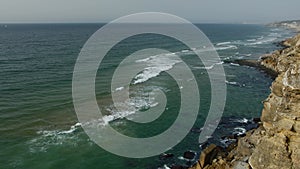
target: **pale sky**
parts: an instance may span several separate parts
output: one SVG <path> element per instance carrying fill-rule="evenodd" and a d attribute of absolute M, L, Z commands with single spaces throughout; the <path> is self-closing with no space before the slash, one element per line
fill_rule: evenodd
<path fill-rule="evenodd" d="M 108 22 L 122 16 L 139 12 L 163 12 L 173 14 L 195 23 L 208 22 L 237 23 L 245 22 L 248 23 L 266 23 L 276 21 L 299 19 L 300 21 L 300 0 L 215 0 L 133 0 L 0 0 L 0 23 L 49 23 L 72 22 Z"/>

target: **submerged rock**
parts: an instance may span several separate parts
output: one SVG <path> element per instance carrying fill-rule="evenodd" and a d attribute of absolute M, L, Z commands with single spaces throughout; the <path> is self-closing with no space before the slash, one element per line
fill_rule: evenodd
<path fill-rule="evenodd" d="M 165 160 L 171 158 L 175 157 L 174 156 L 174 154 L 170 153 L 164 153 L 160 155 L 159 158 L 161 160 Z"/>
<path fill-rule="evenodd" d="M 183 157 L 186 159 L 191 160 L 195 159 L 195 158 L 197 154 L 193 151 L 187 151 L 185 152 Z"/>

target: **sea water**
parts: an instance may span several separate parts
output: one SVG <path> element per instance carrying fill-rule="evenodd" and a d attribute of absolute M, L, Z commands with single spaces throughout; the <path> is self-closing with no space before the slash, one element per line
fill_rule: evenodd
<path fill-rule="evenodd" d="M 9 24 L 5 26 L 0 24 L 0 158 L 0 168 L 7 169 L 53 169 L 91 169 L 95 168 L 126 169 L 158 168 L 168 165 L 185 163 L 181 156 L 186 150 L 201 151 L 198 140 L 210 103 L 210 85 L 207 74 L 207 69 L 213 69 L 215 65 L 206 66 L 199 64 L 197 58 L 193 57 L 193 52 L 201 49 L 189 49 L 167 37 L 151 34 L 136 36 L 121 42 L 116 50 L 112 50 L 100 65 L 96 80 L 96 95 L 100 109 L 104 111 L 103 118 L 98 123 L 104 127 L 110 124 L 115 130 L 132 137 L 148 137 L 157 135 L 170 127 L 176 118 L 180 103 L 179 93 L 181 89 L 165 71 L 173 69 L 178 63 L 187 62 L 198 81 L 201 95 L 201 103 L 197 120 L 193 128 L 184 140 L 174 147 L 170 148 L 167 152 L 175 155 L 171 159 L 162 159 L 157 156 L 144 159 L 131 159 L 114 155 L 97 146 L 84 132 L 74 110 L 72 98 L 72 79 L 74 66 L 79 53 L 84 44 L 93 33 L 104 24 Z M 214 45 L 221 58 L 221 62 L 216 64 L 222 64 L 226 73 L 227 99 L 222 121 L 211 141 L 222 146 L 227 143 L 221 137 L 227 135 L 244 132 L 244 124 L 248 124 L 251 118 L 259 117 L 262 109 L 262 102 L 268 95 L 272 80 L 269 76 L 254 68 L 230 63 L 231 60 L 242 59 L 257 59 L 262 55 L 280 48 L 276 43 L 295 34 L 292 31 L 269 27 L 263 25 L 231 24 L 196 24 L 208 37 Z M 111 78 L 119 62 L 133 51 L 150 47 L 161 47 L 171 52 L 146 56 L 142 59 L 137 59 L 135 63 L 143 63 L 149 66 L 135 76 L 131 83 L 131 99 L 124 103 L 114 103 L 131 105 L 136 109 L 121 112 L 115 109 L 110 97 L 110 86 Z M 156 88 L 165 92 L 168 100 L 165 111 L 157 120 L 147 124 L 136 124 L 124 118 L 140 110 L 152 108 L 158 105 L 154 98 L 153 92 Z M 118 92 L 124 90 L 124 85 L 112 90 Z M 183 60 L 175 59 L 174 55 L 178 56 Z"/>

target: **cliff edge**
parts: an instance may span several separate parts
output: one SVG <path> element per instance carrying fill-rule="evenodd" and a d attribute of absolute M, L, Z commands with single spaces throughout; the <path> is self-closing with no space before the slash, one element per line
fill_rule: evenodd
<path fill-rule="evenodd" d="M 264 107 L 262 111 L 260 126 L 259 128 L 247 132 L 245 137 L 239 138 L 238 143 L 229 152 L 215 153 L 208 153 L 215 151 L 210 147 L 201 154 L 200 161 L 190 169 L 224 169 L 228 168 L 243 169 L 247 169 L 251 168 L 256 169 L 300 169 L 300 34 L 283 42 L 286 48 L 261 57 L 260 64 L 268 69 L 277 73 L 278 75 L 272 84 L 271 89 L 271 93 L 268 98 L 264 101 Z M 207 154 L 214 154 L 214 157 L 208 157 Z M 208 162 L 207 159 L 213 159 Z"/>

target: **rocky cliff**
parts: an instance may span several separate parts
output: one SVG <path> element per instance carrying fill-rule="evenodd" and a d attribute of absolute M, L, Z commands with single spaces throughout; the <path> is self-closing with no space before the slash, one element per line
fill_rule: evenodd
<path fill-rule="evenodd" d="M 271 87 L 271 93 L 268 98 L 264 101 L 264 106 L 261 117 L 261 122 L 259 128 L 248 132 L 246 136 L 239 139 L 237 145 L 228 152 L 224 153 L 214 153 L 215 159 L 208 162 L 203 162 L 209 152 L 202 153 L 199 161 L 192 169 L 199 169 L 203 168 L 208 169 L 224 169 L 228 168 L 245 169 L 251 168 L 256 169 L 300 169 L 300 34 L 283 42 L 286 48 L 261 57 L 260 64 L 270 70 L 278 74 Z M 215 151 L 211 149 L 207 151 Z"/>

